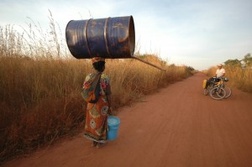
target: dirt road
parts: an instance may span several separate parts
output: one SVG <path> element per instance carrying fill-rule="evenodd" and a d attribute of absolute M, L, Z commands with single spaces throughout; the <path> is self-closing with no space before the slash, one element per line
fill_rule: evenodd
<path fill-rule="evenodd" d="M 199 73 L 194 76 L 180 82 L 171 85 L 155 94 L 145 97 L 133 105 L 125 107 L 120 109 L 118 116 L 121 120 L 121 124 L 117 140 L 109 142 L 105 147 L 99 149 L 91 147 L 91 143 L 84 138 L 80 134 L 72 139 L 67 139 L 51 147 L 36 152 L 28 157 L 14 160 L 4 164 L 4 167 L 167 167 L 252 167 L 252 95 L 235 90 L 230 98 L 220 101 L 213 100 L 208 96 L 202 95 L 202 80 L 207 77 Z"/>

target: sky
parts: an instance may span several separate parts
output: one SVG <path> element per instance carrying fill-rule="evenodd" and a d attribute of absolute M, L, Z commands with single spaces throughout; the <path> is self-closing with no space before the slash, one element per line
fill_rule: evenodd
<path fill-rule="evenodd" d="M 162 59 L 166 61 L 170 64 L 190 66 L 198 70 L 203 70 L 224 62 L 230 59 L 243 59 L 247 53 L 252 53 L 252 0 L 161 0 L 157 1 L 149 0 L 72 0 L 27 0 L 22 2 L 22 0 L 0 0 L 0 26 L 11 25 L 15 25 L 15 27 L 25 27 L 32 20 L 37 23 L 48 29 L 49 25 L 49 9 L 54 19 L 59 26 L 63 35 L 67 24 L 71 20 L 85 20 L 112 17 L 133 16 L 135 29 L 136 50 L 143 54 L 147 53 L 156 54 Z"/>

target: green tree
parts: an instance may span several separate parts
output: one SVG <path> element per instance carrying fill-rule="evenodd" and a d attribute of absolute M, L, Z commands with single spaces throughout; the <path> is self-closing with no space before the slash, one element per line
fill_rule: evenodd
<path fill-rule="evenodd" d="M 243 60 L 244 62 L 246 67 L 252 67 L 252 58 L 250 53 L 249 53 L 245 55 Z"/>
<path fill-rule="evenodd" d="M 227 66 L 230 66 L 241 67 L 241 63 L 240 60 L 236 59 L 230 59 L 226 61 L 223 63 Z"/>

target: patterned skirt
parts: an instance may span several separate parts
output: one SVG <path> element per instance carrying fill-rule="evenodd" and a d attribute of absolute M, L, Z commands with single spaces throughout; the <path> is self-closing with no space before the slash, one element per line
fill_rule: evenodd
<path fill-rule="evenodd" d="M 109 109 L 107 100 L 106 100 L 105 96 L 100 96 L 100 97 L 97 103 L 89 103 L 87 104 L 86 115 L 85 123 L 84 136 L 89 139 L 97 142 L 102 143 L 106 142 L 107 138 L 107 126 L 108 109 Z"/>

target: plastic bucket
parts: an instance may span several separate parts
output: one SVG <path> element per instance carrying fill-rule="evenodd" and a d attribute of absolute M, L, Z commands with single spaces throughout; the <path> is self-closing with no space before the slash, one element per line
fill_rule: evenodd
<path fill-rule="evenodd" d="M 71 53 L 75 58 L 79 59 L 96 57 L 97 56 L 105 58 L 130 58 L 133 56 L 135 47 L 135 34 L 133 16 L 126 16 L 124 17 L 117 17 L 101 19 L 77 20 L 73 20 L 69 21 L 66 27 L 66 39 L 67 45 Z"/>
<path fill-rule="evenodd" d="M 205 79 L 204 78 L 202 85 L 203 89 L 205 89 L 207 84 L 207 80 Z"/>
<path fill-rule="evenodd" d="M 107 140 L 114 140 L 116 139 L 118 135 L 118 131 L 120 123 L 120 119 L 118 117 L 114 116 L 109 116 L 107 120 L 108 124 Z"/>

